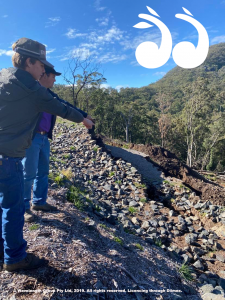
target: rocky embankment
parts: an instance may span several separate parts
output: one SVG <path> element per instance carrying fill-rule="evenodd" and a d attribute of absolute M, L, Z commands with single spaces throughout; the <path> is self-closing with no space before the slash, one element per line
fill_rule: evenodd
<path fill-rule="evenodd" d="M 32 271 L 21 271 L 16 274 L 1 272 L 1 299 L 168 299 L 205 299 L 224 299 L 225 279 L 225 211 L 223 206 L 215 205 L 209 201 L 201 198 L 183 184 L 181 180 L 166 176 L 161 170 L 156 168 L 140 152 L 109 146 L 103 146 L 100 140 L 93 140 L 84 128 L 72 125 L 58 124 L 55 131 L 55 138 L 51 145 L 50 181 L 49 202 L 57 206 L 59 212 L 51 213 L 34 212 L 36 219 L 34 224 L 25 224 L 24 233 L 29 247 L 28 251 L 46 257 L 49 261 L 48 266 Z"/>

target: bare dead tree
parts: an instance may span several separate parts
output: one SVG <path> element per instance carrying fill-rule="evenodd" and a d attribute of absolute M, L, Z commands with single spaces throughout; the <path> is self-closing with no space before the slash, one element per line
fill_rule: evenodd
<path fill-rule="evenodd" d="M 68 85 L 70 89 L 73 101 L 74 106 L 76 106 L 78 101 L 78 96 L 82 89 L 90 87 L 94 85 L 101 86 L 99 85 L 107 81 L 104 77 L 102 73 L 98 72 L 100 68 L 100 64 L 94 62 L 94 58 L 91 56 L 84 56 L 84 53 L 80 52 L 79 55 L 75 54 L 70 57 L 68 61 L 68 67 L 64 71 L 63 77 L 65 81 Z"/>
<path fill-rule="evenodd" d="M 133 108 L 130 108 L 128 113 L 126 117 L 121 111 L 120 113 L 123 119 L 124 119 L 125 125 L 124 127 L 123 125 L 126 135 L 126 142 L 129 143 L 129 127 L 131 126 L 133 115 L 134 117 Z"/>
<path fill-rule="evenodd" d="M 160 92 L 157 97 L 156 100 L 159 104 L 160 114 L 160 116 L 158 120 L 160 133 L 161 133 L 161 146 L 164 147 L 165 147 L 165 143 L 167 136 L 168 131 L 170 127 L 171 123 L 170 116 L 169 118 L 168 112 L 171 106 L 171 95 L 169 94 L 164 93 Z"/>

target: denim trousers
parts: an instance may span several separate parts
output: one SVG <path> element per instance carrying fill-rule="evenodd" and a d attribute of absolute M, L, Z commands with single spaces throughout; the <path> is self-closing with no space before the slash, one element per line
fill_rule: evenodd
<path fill-rule="evenodd" d="M 46 203 L 48 188 L 49 161 L 50 153 L 50 145 L 47 134 L 43 135 L 36 133 L 31 145 L 26 151 L 26 156 L 22 159 L 24 178 L 24 194 L 25 210 L 30 209 L 30 205 L 32 186 L 33 184 L 33 198 L 32 203 L 36 205 L 42 205 Z"/>
<path fill-rule="evenodd" d="M 25 250 L 27 245 L 27 243 L 23 238 L 24 214 L 25 210 L 24 199 L 24 190 L 23 171 L 23 167 L 21 162 L 21 158 L 3 157 L 5 158 L 0 158 L 0 227 L 0 252 L 4 252 L 4 262 L 7 264 L 13 264 L 18 262 L 24 259 L 27 254 Z"/>

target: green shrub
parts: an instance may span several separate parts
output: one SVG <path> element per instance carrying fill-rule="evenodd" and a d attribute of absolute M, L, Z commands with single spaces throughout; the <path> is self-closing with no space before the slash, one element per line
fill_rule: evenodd
<path fill-rule="evenodd" d="M 123 144 L 122 148 L 123 147 L 125 149 L 129 149 L 129 145 Z"/>
<path fill-rule="evenodd" d="M 114 182 L 117 184 L 120 185 L 122 184 L 122 181 L 120 180 L 118 180 Z"/>
<path fill-rule="evenodd" d="M 134 245 L 137 246 L 135 247 L 142 251 L 145 249 L 138 243 Z"/>
<path fill-rule="evenodd" d="M 147 202 L 147 199 L 146 198 L 142 198 L 141 197 L 140 202 L 145 203 Z"/>
<path fill-rule="evenodd" d="M 124 228 L 124 232 L 125 232 L 129 234 L 133 234 L 134 236 L 134 232 L 131 230 L 127 228 Z"/>
<path fill-rule="evenodd" d="M 115 236 L 114 237 L 114 241 L 120 244 L 121 245 L 123 245 L 123 241 L 119 238 Z"/>
<path fill-rule="evenodd" d="M 40 227 L 39 226 L 38 224 L 34 224 L 30 226 L 29 229 L 30 230 L 36 230 Z"/>
<path fill-rule="evenodd" d="M 137 188 L 141 188 L 146 189 L 147 188 L 145 184 L 143 184 L 135 182 L 134 184 Z"/>
<path fill-rule="evenodd" d="M 59 186 L 63 186 L 63 182 L 64 182 L 63 178 L 59 175 L 57 175 L 54 180 Z"/>
<path fill-rule="evenodd" d="M 132 215 L 136 213 L 137 211 L 137 209 L 133 207 L 129 207 L 128 210 Z"/>
<path fill-rule="evenodd" d="M 162 242 L 160 238 L 157 239 L 157 237 L 154 241 L 155 245 L 158 247 L 162 247 Z"/>
<path fill-rule="evenodd" d="M 191 274 L 191 270 L 189 266 L 185 264 L 182 264 L 182 265 L 179 270 L 179 272 L 186 280 L 191 281 L 193 280 L 193 278 Z"/>
<path fill-rule="evenodd" d="M 73 203 L 77 208 L 77 209 L 82 210 L 84 209 L 84 204 L 80 198 L 81 192 L 79 187 L 71 186 L 69 189 L 69 190 L 67 194 L 67 200 Z"/>

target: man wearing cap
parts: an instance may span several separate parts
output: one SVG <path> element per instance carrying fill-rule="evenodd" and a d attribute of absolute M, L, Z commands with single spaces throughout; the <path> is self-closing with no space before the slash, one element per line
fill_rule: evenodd
<path fill-rule="evenodd" d="M 50 153 L 50 146 L 48 138 L 52 139 L 52 134 L 55 124 L 56 120 L 56 116 L 44 112 L 40 117 L 37 123 L 36 127 L 34 131 L 36 133 L 33 139 L 31 146 L 26 151 L 26 155 L 22 162 L 24 169 L 24 191 L 25 213 L 24 217 L 26 222 L 30 222 L 34 221 L 34 216 L 30 209 L 30 205 L 32 185 L 33 183 L 33 191 L 32 210 L 55 211 L 57 208 L 47 203 L 46 203 L 48 188 L 49 161 Z M 81 110 L 73 106 L 69 103 L 64 100 L 60 99 L 57 94 L 54 93 L 49 89 L 53 87 L 55 81 L 55 77 L 60 75 L 62 73 L 56 72 L 54 68 L 45 67 L 45 74 L 42 75 L 39 81 L 42 86 L 46 87 L 50 94 L 55 97 L 60 101 L 78 110 L 86 119 L 93 120 L 88 114 Z"/>
<path fill-rule="evenodd" d="M 44 45 L 36 41 L 26 38 L 22 38 L 13 44 L 13 49 L 16 53 L 12 56 L 12 61 L 15 68 L 4 69 L 0 71 L 0 258 L 4 257 L 3 270 L 12 271 L 23 269 L 32 269 L 42 266 L 46 261 L 30 253 L 26 253 L 26 247 L 27 243 L 23 238 L 24 212 L 25 214 L 24 194 L 23 167 L 21 161 L 25 154 L 26 149 L 30 147 L 34 130 L 40 116 L 44 112 L 60 116 L 71 121 L 79 123 L 82 121 L 87 128 L 91 128 L 93 123 L 82 115 L 79 111 L 59 101 L 49 93 L 47 89 L 41 86 L 37 81 L 45 71 L 44 66 L 53 68 L 53 65 L 46 61 L 46 50 Z"/>

